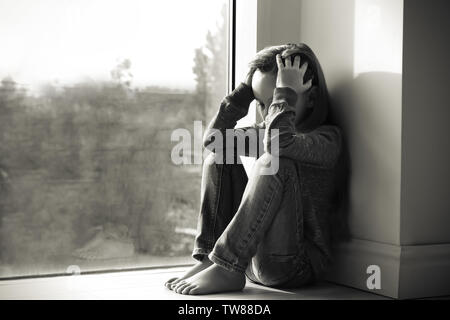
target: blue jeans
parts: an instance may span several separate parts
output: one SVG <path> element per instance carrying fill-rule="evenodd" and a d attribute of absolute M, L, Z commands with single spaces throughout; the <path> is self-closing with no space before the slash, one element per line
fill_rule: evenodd
<path fill-rule="evenodd" d="M 209 259 L 218 265 L 231 271 L 242 272 L 253 282 L 273 287 L 298 287 L 312 282 L 315 278 L 305 249 L 299 180 L 295 163 L 292 159 L 280 157 L 278 173 L 271 175 L 262 175 L 261 171 L 268 167 L 273 157 L 267 153 L 258 158 L 248 179 L 242 164 L 217 164 L 215 160 L 216 155 L 212 153 L 204 160 L 201 191 L 201 203 L 194 248 L 192 257 L 200 261 L 207 255 Z"/>

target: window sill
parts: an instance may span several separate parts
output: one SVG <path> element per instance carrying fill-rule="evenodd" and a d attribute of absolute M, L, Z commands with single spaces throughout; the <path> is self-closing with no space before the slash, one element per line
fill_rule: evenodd
<path fill-rule="evenodd" d="M 343 299 L 384 299 L 380 296 L 325 282 L 306 288 L 281 290 L 257 285 L 247 281 L 247 285 L 242 292 L 236 292 L 216 294 L 205 296 L 195 296 L 181 295 L 173 292 L 164 287 L 164 283 L 167 279 L 181 275 L 188 267 L 173 267 L 147 270 L 92 274 L 73 276 L 66 276 L 20 279 L 21 280 L 0 280 L 0 300 L 29 299 L 120 299 L 153 300 L 205 299 L 227 299 L 280 300 Z"/>

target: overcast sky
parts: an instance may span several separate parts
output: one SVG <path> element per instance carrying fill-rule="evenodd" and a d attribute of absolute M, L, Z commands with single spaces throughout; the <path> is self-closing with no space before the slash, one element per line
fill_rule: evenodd
<path fill-rule="evenodd" d="M 87 77 L 97 80 L 109 79 L 111 70 L 122 57 L 131 59 L 135 85 L 160 85 L 188 89 L 195 87 L 194 76 L 192 72 L 194 49 L 204 44 L 207 30 L 214 29 L 224 0 L 49 0 L 0 0 L 0 79 L 9 74 L 18 82 L 34 86 L 41 81 L 59 81 L 62 85 Z"/>

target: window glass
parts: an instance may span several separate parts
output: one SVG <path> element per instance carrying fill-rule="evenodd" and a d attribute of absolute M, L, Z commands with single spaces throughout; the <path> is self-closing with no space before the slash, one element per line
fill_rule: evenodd
<path fill-rule="evenodd" d="M 202 131 L 226 93 L 228 62 L 228 0 L 169 0 L 159 1 L 137 0 L 9 0 L 0 2 L 0 207 L 0 278 L 81 271 L 104 270 L 190 263 L 200 199 L 201 163 L 176 164 L 172 159 L 172 151 L 177 142 L 171 139 L 174 130 L 186 129 L 193 139 L 201 139 Z M 193 149 L 182 156 L 193 159 L 201 150 Z"/>

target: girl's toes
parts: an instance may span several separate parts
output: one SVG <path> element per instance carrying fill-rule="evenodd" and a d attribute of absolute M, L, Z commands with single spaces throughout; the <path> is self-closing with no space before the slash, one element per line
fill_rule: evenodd
<path fill-rule="evenodd" d="M 189 294 L 191 295 L 195 295 L 199 293 L 199 291 L 198 286 L 194 286 L 194 287 L 190 289 Z"/>
<path fill-rule="evenodd" d="M 177 286 L 183 281 L 178 279 L 169 284 L 169 286 L 170 286 L 172 290 L 174 290 L 178 287 Z"/>
<path fill-rule="evenodd" d="M 189 283 L 182 283 L 178 288 L 177 286 L 176 292 L 180 294 L 181 294 L 181 293 L 184 289 L 186 287 L 190 285 Z"/>
<path fill-rule="evenodd" d="M 175 277 L 173 278 L 172 278 L 166 281 L 165 286 L 170 289 L 173 282 L 177 279 L 179 279 Z"/>
<path fill-rule="evenodd" d="M 189 287 L 189 289 L 186 294 L 190 295 L 194 294 L 193 292 L 198 286 L 194 285 L 193 285 Z"/>
<path fill-rule="evenodd" d="M 176 292 L 178 292 L 178 289 L 186 283 L 184 280 L 182 281 L 181 281 L 174 285 L 172 285 L 172 290 Z"/>
<path fill-rule="evenodd" d="M 171 283 L 178 279 L 178 277 L 174 277 L 166 281 L 166 283 Z"/>
<path fill-rule="evenodd" d="M 195 285 L 189 284 L 188 286 L 184 287 L 184 288 L 181 292 L 181 294 L 188 294 L 190 289 Z"/>
<path fill-rule="evenodd" d="M 183 279 L 178 278 L 176 279 L 172 282 L 170 284 L 173 290 L 182 280 Z"/>

